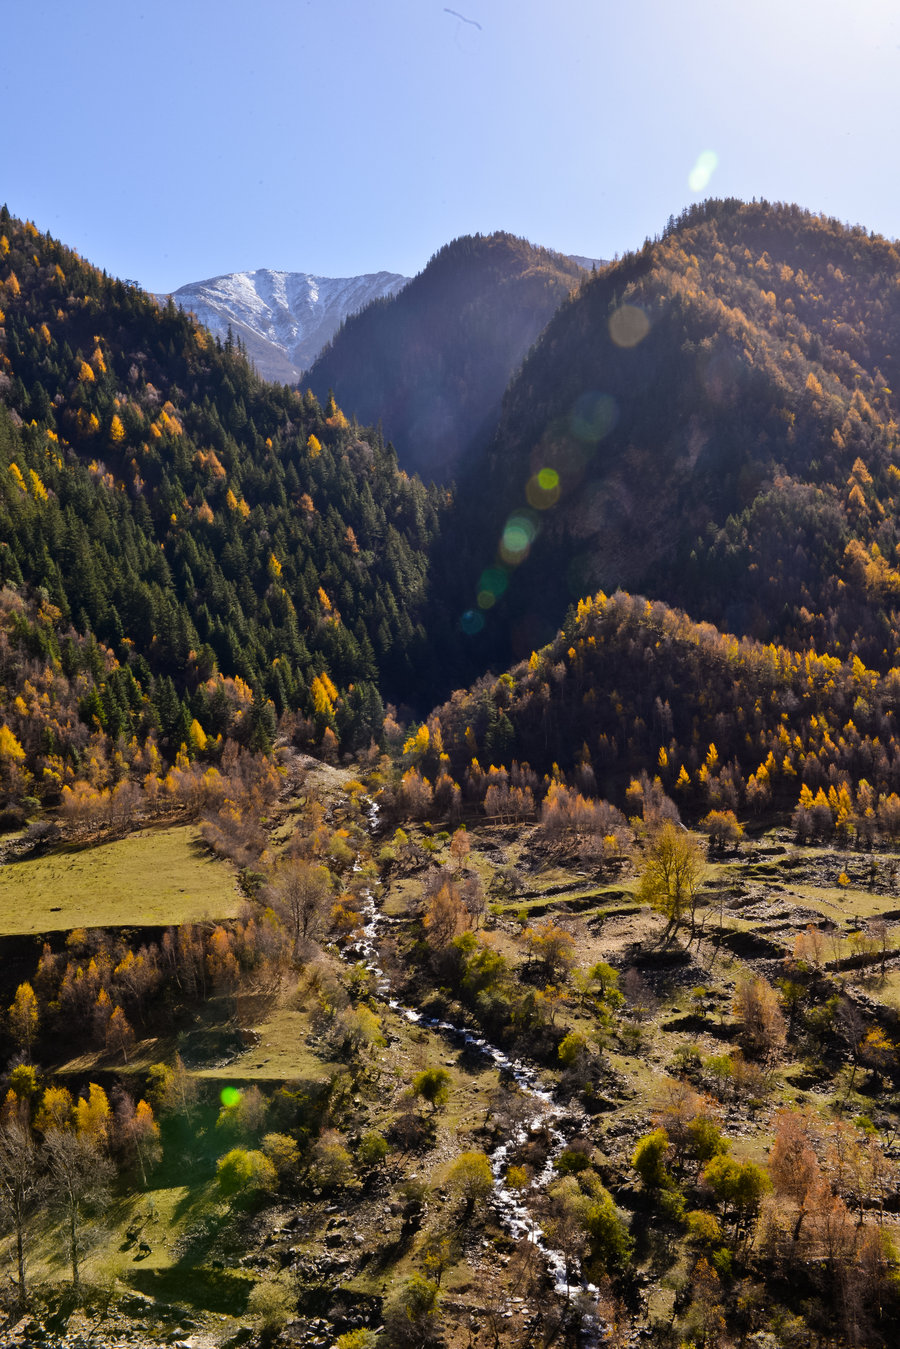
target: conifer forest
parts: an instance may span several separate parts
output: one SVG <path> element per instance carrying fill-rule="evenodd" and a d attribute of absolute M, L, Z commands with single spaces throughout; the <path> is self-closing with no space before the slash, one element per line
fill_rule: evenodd
<path fill-rule="evenodd" d="M 455 238 L 402 290 L 347 318 L 297 387 L 262 380 L 238 337 L 216 338 L 187 313 L 103 272 L 33 224 L 0 210 L 0 1344 L 395 1349 L 893 1349 L 900 1303 L 900 425 L 900 252 L 889 239 L 785 203 L 711 199 L 689 208 L 635 251 L 593 267 L 504 233 Z"/>

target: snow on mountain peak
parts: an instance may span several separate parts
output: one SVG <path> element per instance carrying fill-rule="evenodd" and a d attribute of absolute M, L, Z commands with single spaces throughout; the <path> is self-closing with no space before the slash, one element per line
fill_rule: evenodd
<path fill-rule="evenodd" d="M 248 272 L 237 272 L 182 286 L 171 295 L 176 304 L 195 315 L 212 333 L 224 340 L 230 327 L 246 346 L 249 358 L 264 377 L 285 382 L 296 382 L 347 317 L 372 301 L 396 294 L 410 279 L 386 271 L 347 278 L 331 278 L 302 273 L 259 269 Z"/>

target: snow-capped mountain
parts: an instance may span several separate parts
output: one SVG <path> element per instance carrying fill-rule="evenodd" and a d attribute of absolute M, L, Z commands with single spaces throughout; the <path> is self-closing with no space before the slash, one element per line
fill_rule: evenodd
<path fill-rule="evenodd" d="M 347 278 L 330 278 L 301 273 L 260 269 L 249 272 L 234 273 L 182 286 L 171 295 L 177 305 L 190 312 L 224 342 L 229 328 L 244 343 L 249 358 L 264 378 L 287 383 L 296 382 L 335 333 L 344 318 L 378 299 L 395 295 L 410 278 L 384 271 Z M 156 297 L 164 304 L 169 296 Z"/>

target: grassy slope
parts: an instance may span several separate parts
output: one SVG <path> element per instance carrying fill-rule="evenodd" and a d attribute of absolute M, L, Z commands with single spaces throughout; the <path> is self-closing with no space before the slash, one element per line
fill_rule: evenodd
<path fill-rule="evenodd" d="M 820 848 L 796 849 L 782 836 L 765 836 L 709 867 L 705 933 L 682 966 L 639 965 L 654 994 L 653 1008 L 635 1033 L 613 1035 L 603 1110 L 578 1126 L 609 1176 L 635 1190 L 630 1158 L 636 1137 L 650 1127 L 673 1075 L 677 1052 L 695 1045 L 704 1058 L 722 1054 L 736 1043 L 737 1027 L 731 1008 L 736 983 L 745 970 L 761 966 L 772 979 L 800 933 L 817 913 L 839 922 L 845 952 L 857 918 L 892 911 L 893 900 L 883 889 L 895 857 L 881 853 L 874 873 L 866 854 Z M 301 1252 L 301 1259 L 328 1260 L 335 1199 L 305 1195 L 248 1218 L 220 1198 L 212 1180 L 212 1158 L 194 1165 L 189 1185 L 166 1164 L 147 1190 L 120 1200 L 107 1217 L 102 1240 L 85 1261 L 85 1278 L 96 1284 L 129 1288 L 189 1311 L 219 1343 L 243 1321 L 246 1296 L 255 1279 L 276 1273 L 282 1247 Z M 458 1151 L 484 1145 L 479 1130 L 497 1074 L 466 1059 L 442 1036 L 412 1025 L 378 1004 L 387 1043 L 371 1066 L 375 1088 L 354 1105 L 352 1131 L 387 1128 L 402 1106 L 403 1088 L 422 1067 L 446 1065 L 453 1075 L 450 1101 L 437 1120 L 433 1145 L 418 1153 L 390 1156 L 385 1187 L 371 1196 L 352 1188 L 335 1198 L 349 1225 L 339 1255 L 352 1254 L 352 1266 L 331 1276 L 334 1288 L 378 1295 L 396 1279 L 420 1268 L 422 1239 L 453 1209 L 441 1191 L 441 1180 Z M 496 909 L 486 925 L 488 938 L 509 958 L 521 957 L 514 911 L 542 903 L 576 935 L 579 967 L 603 958 L 621 970 L 644 959 L 661 932 L 663 921 L 632 902 L 633 872 L 627 867 L 613 880 L 593 876 L 590 862 L 542 853 L 530 831 L 474 825 L 469 865 L 488 883 L 492 867 L 505 860 L 525 871 L 530 899 Z M 340 1068 L 314 1034 L 308 985 L 288 981 L 279 997 L 245 999 L 240 1024 L 259 1033 L 259 1042 L 225 1065 L 211 1063 L 195 1070 L 206 1083 L 258 1083 L 265 1091 L 281 1080 L 324 1081 Z M 771 1074 L 761 1101 L 723 1100 L 721 1108 L 736 1157 L 765 1161 L 778 1106 L 807 1105 L 826 1118 L 840 1099 L 851 1114 L 869 1112 L 880 1104 L 863 1072 L 851 1083 L 848 1066 L 815 1083 L 790 1048 Z M 462 1345 L 467 1309 L 479 1306 L 486 1281 L 512 1296 L 503 1257 L 504 1237 L 488 1218 L 489 1247 L 468 1248 L 445 1274 L 446 1299 L 464 1310 L 447 1317 L 447 1344 Z M 421 1231 L 406 1239 L 388 1208 L 402 1181 L 417 1175 L 430 1184 L 427 1216 Z M 831 975 L 834 986 L 890 1004 L 895 1000 L 900 958 L 893 956 L 884 981 L 876 970 Z M 63 1279 L 57 1229 L 47 1226 L 32 1266 L 35 1278 Z M 385 896 L 385 909 L 400 916 L 418 893 L 418 877 L 393 878 Z M 732 939 L 762 927 L 772 948 L 763 962 L 736 954 Z M 659 1314 L 668 1304 L 660 1262 L 654 1254 L 642 1260 L 652 1282 L 650 1305 Z M 573 996 L 562 1016 L 589 1038 L 596 1029 L 591 1015 Z M 231 884 L 227 869 L 218 865 L 208 873 L 220 886 L 209 907 L 218 913 Z M 112 846 L 106 845 L 83 856 L 85 879 Z M 152 1250 L 144 1257 L 126 1233 L 136 1225 Z M 191 857 L 186 831 L 165 830 L 162 838 L 180 837 L 181 857 Z M 143 834 L 126 841 L 126 857 L 147 843 Z M 673 1236 L 668 1274 L 683 1257 Z M 847 888 L 835 883 L 842 871 L 853 879 Z M 94 907 L 83 920 L 96 925 L 100 910 Z M 159 1047 L 147 1046 L 147 1060 L 159 1056 Z M 447 861 L 446 848 L 434 860 Z"/>
<path fill-rule="evenodd" d="M 71 930 L 78 927 L 163 926 L 212 917 L 220 920 L 237 914 L 241 896 L 231 867 L 209 856 L 193 826 L 175 826 L 143 831 L 91 848 L 55 851 L 39 857 L 31 857 L 0 867 L 0 935 L 37 934 Z"/>

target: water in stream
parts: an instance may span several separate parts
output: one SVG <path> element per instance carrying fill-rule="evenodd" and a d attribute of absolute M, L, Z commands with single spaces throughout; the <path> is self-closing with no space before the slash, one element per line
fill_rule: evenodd
<path fill-rule="evenodd" d="M 379 928 L 392 921 L 380 911 L 371 892 L 365 891 L 362 898 L 363 929 L 361 935 L 347 953 L 360 960 L 373 977 L 376 995 L 393 1011 L 409 1022 L 442 1034 L 462 1048 L 475 1051 L 488 1058 L 501 1073 L 509 1077 L 534 1104 L 535 1112 L 531 1122 L 531 1129 L 544 1128 L 552 1142 L 543 1171 L 532 1180 L 532 1189 L 542 1188 L 553 1178 L 555 1162 L 566 1145 L 566 1138 L 557 1124 L 564 1110 L 553 1101 L 551 1092 L 541 1085 L 534 1068 L 510 1056 L 481 1035 L 449 1021 L 428 1017 L 399 1001 L 392 993 L 390 982 L 379 963 L 378 944 Z M 511 1237 L 532 1242 L 541 1253 L 558 1294 L 568 1300 L 571 1289 L 563 1253 L 549 1244 L 542 1229 L 536 1225 L 524 1201 L 504 1185 L 510 1153 L 525 1140 L 526 1133 L 523 1129 L 520 1134 L 498 1145 L 489 1156 L 494 1182 L 493 1202 L 501 1221 Z M 588 1312 L 582 1318 L 581 1343 L 588 1349 L 603 1344 L 603 1323 Z M 597 1287 L 586 1282 L 580 1286 L 584 1294 L 596 1296 Z M 369 802 L 370 827 L 375 825 L 378 808 Z"/>

